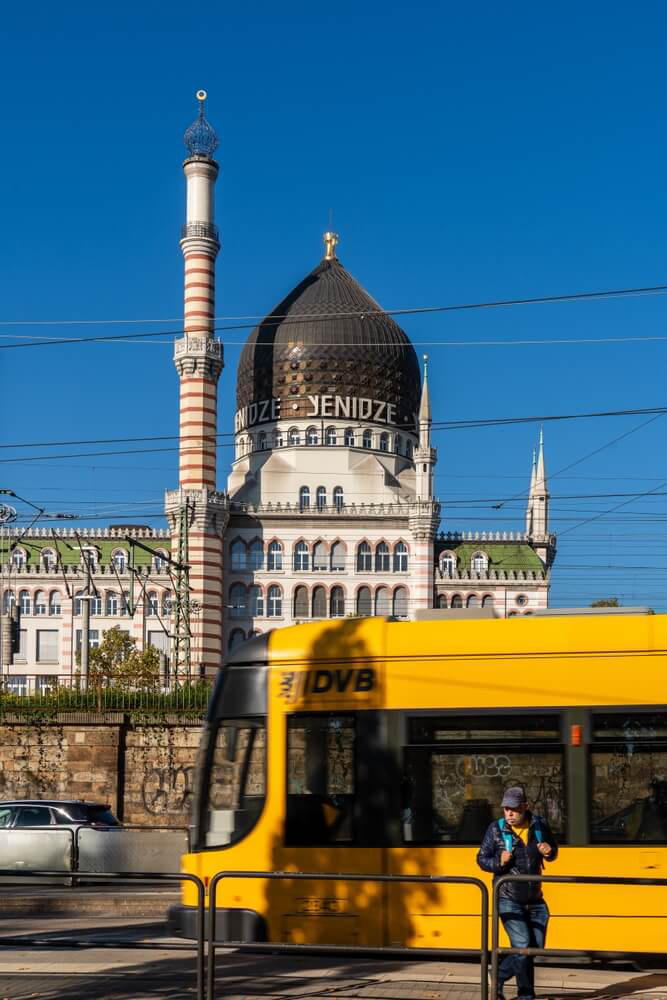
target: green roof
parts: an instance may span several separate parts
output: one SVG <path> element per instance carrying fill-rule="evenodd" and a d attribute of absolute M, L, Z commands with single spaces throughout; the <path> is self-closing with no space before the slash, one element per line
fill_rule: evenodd
<path fill-rule="evenodd" d="M 74 536 L 51 538 L 44 536 L 27 535 L 19 541 L 19 546 L 26 552 L 26 562 L 29 567 L 39 565 L 43 549 L 58 550 L 63 566 L 78 566 L 81 561 L 81 554 L 77 540 Z M 84 547 L 93 547 L 99 552 L 98 561 L 100 565 L 110 565 L 112 552 L 123 549 L 129 554 L 130 545 L 122 536 L 114 538 L 89 535 L 81 535 L 81 542 Z M 169 553 L 171 548 L 171 537 L 143 536 L 138 541 L 154 550 L 163 550 Z M 137 568 L 151 566 L 152 555 L 137 545 L 134 548 L 134 564 Z M 17 536 L 0 538 L 0 562 L 6 562 L 10 545 L 16 540 Z"/>
<path fill-rule="evenodd" d="M 449 551 L 456 555 L 457 561 L 457 570 L 470 569 L 473 553 L 484 552 L 489 557 L 489 569 L 497 571 L 508 572 L 518 571 L 523 572 L 535 572 L 541 575 L 545 572 L 544 564 L 530 544 L 523 542 L 514 542 L 485 540 L 465 541 L 439 539 L 437 543 L 437 553 L 438 559 L 442 552 Z"/>

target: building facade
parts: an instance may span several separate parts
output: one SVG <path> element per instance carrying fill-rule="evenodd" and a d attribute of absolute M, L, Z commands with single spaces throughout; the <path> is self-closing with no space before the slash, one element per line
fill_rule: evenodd
<path fill-rule="evenodd" d="M 236 375 L 235 454 L 224 490 L 219 488 L 216 458 L 218 385 L 224 368 L 223 347 L 214 335 L 215 267 L 220 245 L 214 215 L 217 137 L 204 116 L 205 92 L 199 91 L 199 116 L 185 134 L 186 219 L 180 236 L 184 262 L 184 335 L 175 342 L 174 359 L 179 385 L 179 483 L 164 498 L 168 531 L 122 527 L 79 533 L 36 532 L 23 539 L 3 528 L 2 668 L 13 676 L 76 670 L 82 602 L 90 566 L 92 643 L 114 624 L 127 629 L 141 647 L 151 643 L 168 653 L 173 671 L 210 674 L 220 666 L 226 650 L 265 630 L 306 620 L 365 615 L 412 618 L 419 609 L 489 606 L 502 616 L 527 614 L 546 605 L 556 540 L 549 530 L 549 501 L 542 436 L 533 463 L 523 532 L 445 533 L 433 478 L 438 455 L 432 444 L 432 410 L 426 357 L 422 369 L 407 335 L 338 260 L 336 233 L 325 232 L 323 260 L 256 326 L 243 349 Z"/>

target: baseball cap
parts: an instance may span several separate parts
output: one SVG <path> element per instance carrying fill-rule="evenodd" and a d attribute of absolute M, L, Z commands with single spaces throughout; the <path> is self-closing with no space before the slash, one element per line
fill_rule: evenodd
<path fill-rule="evenodd" d="M 506 790 L 503 796 L 502 803 L 502 807 L 506 807 L 516 809 L 520 807 L 525 801 L 525 794 L 524 789 L 519 786 L 513 786 Z"/>

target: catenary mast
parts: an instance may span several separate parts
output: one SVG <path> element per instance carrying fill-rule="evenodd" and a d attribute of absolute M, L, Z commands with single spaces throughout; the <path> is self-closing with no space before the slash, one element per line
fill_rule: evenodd
<path fill-rule="evenodd" d="M 172 551 L 177 554 L 178 565 L 172 623 L 172 673 L 179 677 L 216 670 L 221 663 L 222 579 L 222 537 L 228 518 L 227 496 L 216 491 L 217 384 L 224 364 L 222 345 L 214 336 L 215 286 L 215 263 L 220 247 L 214 219 L 214 188 L 219 168 L 213 156 L 218 144 L 217 135 L 204 116 L 206 91 L 198 91 L 199 113 L 194 123 L 186 130 L 184 141 L 189 153 L 183 165 L 186 181 L 186 221 L 182 228 L 180 243 L 184 258 L 184 336 L 175 342 L 174 361 L 179 377 L 179 489 L 166 493 L 166 512 L 172 534 Z"/>

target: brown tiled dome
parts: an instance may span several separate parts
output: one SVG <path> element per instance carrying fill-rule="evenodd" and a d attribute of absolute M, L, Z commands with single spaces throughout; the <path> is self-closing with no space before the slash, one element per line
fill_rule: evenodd
<path fill-rule="evenodd" d="M 306 416 L 309 410 L 306 397 L 328 395 L 357 397 L 386 401 L 395 406 L 396 426 L 406 430 L 413 430 L 420 397 L 420 371 L 415 351 L 406 334 L 381 308 L 335 258 L 324 260 L 285 297 L 251 334 L 242 351 L 237 374 L 237 409 L 274 397 L 281 399 L 281 415 L 284 420 Z"/>

